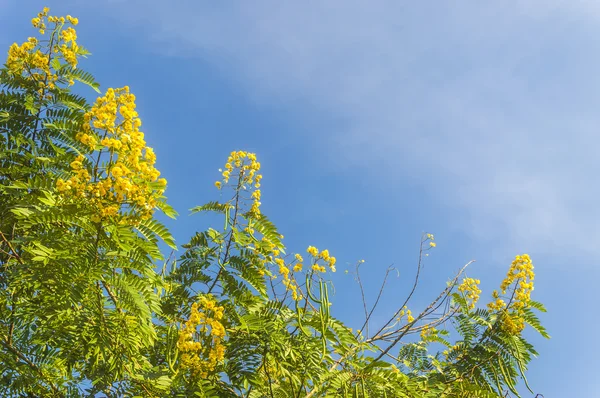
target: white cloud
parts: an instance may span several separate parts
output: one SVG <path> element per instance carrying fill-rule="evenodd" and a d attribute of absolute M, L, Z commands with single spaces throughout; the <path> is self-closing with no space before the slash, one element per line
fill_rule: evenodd
<path fill-rule="evenodd" d="M 533 250 L 579 252 L 600 258 L 600 248 L 588 245 L 600 238 L 597 172 L 600 168 L 597 130 L 600 126 L 598 72 L 600 65 L 595 40 L 585 38 L 599 36 L 597 5 L 592 1 L 538 1 L 491 2 L 403 2 L 321 1 L 299 2 L 239 2 L 236 8 L 192 1 L 151 3 L 131 1 L 110 3 L 129 21 L 139 25 L 152 22 L 154 42 L 162 43 L 161 50 L 176 56 L 199 56 L 221 69 L 246 86 L 256 101 L 267 103 L 307 102 L 343 120 L 345 125 L 325 138 L 342 150 L 340 164 L 351 159 L 367 166 L 384 162 L 390 171 L 387 178 L 400 171 L 420 179 L 427 175 L 436 174 L 431 193 L 444 198 L 451 205 L 467 209 L 471 217 L 462 227 L 480 237 L 510 236 L 507 246 L 520 242 Z"/>

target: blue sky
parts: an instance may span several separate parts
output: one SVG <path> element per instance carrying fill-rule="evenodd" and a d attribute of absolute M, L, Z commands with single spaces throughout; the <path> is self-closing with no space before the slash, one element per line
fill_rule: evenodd
<path fill-rule="evenodd" d="M 256 151 L 264 168 L 263 209 L 278 225 L 290 251 L 304 250 L 309 244 L 328 249 L 338 258 L 340 269 L 364 257 L 366 283 L 372 293 L 388 266 L 393 263 L 401 275 L 388 286 L 380 316 L 390 313 L 401 300 L 414 271 L 421 232 L 433 232 L 439 245 L 426 260 L 424 282 L 412 306 L 418 308 L 438 293 L 449 276 L 472 258 L 477 260 L 468 275 L 481 278 L 486 292 L 498 286 L 514 254 L 528 252 L 536 263 L 536 299 L 545 303 L 550 311 L 542 317 L 553 339 L 533 339 L 542 357 L 531 365 L 530 383 L 547 397 L 596 396 L 600 388 L 596 374 L 600 345 L 594 331 L 599 324 L 592 312 L 597 305 L 596 284 L 600 279 L 600 208 L 598 202 L 600 99 L 600 4 L 595 1 L 398 1 L 218 2 L 135 0 L 89 1 L 32 1 L 0 0 L 0 48 L 33 34 L 28 20 L 47 4 L 53 13 L 79 16 L 78 40 L 94 54 L 81 65 L 96 75 L 103 88 L 129 85 L 136 95 L 147 139 L 156 150 L 160 169 L 169 181 L 168 196 L 181 215 L 171 226 L 180 243 L 207 223 L 200 216 L 188 217 L 187 209 L 219 197 L 212 184 L 231 149 Z M 334 312 L 350 324 L 360 324 L 358 290 L 351 277 L 340 272 L 334 278 L 337 288 Z"/>

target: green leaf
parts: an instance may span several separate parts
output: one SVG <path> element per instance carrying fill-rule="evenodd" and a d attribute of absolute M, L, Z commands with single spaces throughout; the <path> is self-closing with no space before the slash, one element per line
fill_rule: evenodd
<path fill-rule="evenodd" d="M 174 238 L 173 237 L 166 227 L 159 222 L 153 219 L 146 220 L 142 220 L 136 228 L 141 232 L 144 236 L 149 237 L 152 232 L 161 239 L 170 247 L 174 249 L 177 249 Z"/>

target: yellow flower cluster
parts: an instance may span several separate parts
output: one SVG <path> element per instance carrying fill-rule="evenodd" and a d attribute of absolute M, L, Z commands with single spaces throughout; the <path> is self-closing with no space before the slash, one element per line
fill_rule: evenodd
<path fill-rule="evenodd" d="M 77 37 L 76 32 L 71 26 L 61 32 L 61 37 L 63 42 L 58 48 L 64 59 L 71 67 L 76 68 L 78 63 L 77 55 L 79 50 L 79 46 L 76 42 Z"/>
<path fill-rule="evenodd" d="M 276 265 L 279 267 L 279 274 L 283 277 L 283 282 L 282 282 L 286 289 L 292 292 L 292 296 L 293 300 L 298 301 L 303 297 L 298 292 L 298 288 L 297 283 L 290 278 L 290 269 L 285 263 L 284 259 L 279 257 L 274 260 Z M 296 268 L 294 266 L 294 271 Z"/>
<path fill-rule="evenodd" d="M 218 170 L 222 173 L 222 179 L 214 183 L 217 188 L 221 189 L 233 179 L 234 187 L 238 195 L 237 199 L 248 200 L 252 203 L 245 217 L 247 221 L 246 225 L 237 224 L 254 240 L 256 245 L 253 249 L 258 255 L 254 263 L 260 275 L 274 279 L 281 275 L 283 285 L 287 291 L 291 291 L 291 295 L 294 300 L 299 300 L 303 298 L 297 282 L 294 277 L 294 273 L 301 272 L 304 266 L 304 259 L 300 254 L 296 254 L 291 262 L 280 255 L 285 252 L 283 247 L 279 247 L 281 243 L 274 243 L 265 236 L 258 238 L 254 235 L 253 222 L 255 217 L 260 216 L 261 194 L 260 185 L 263 176 L 259 173 L 261 166 L 257 159 L 256 154 L 242 151 L 231 152 L 223 169 Z M 322 261 L 329 266 L 331 271 L 335 272 L 336 258 L 330 255 L 328 250 L 319 251 L 311 246 L 308 251 L 314 258 L 312 269 L 318 272 L 326 272 L 326 268 L 318 262 Z M 272 272 L 269 265 L 275 265 L 277 270 Z M 247 191 L 247 196 L 241 196 Z"/>
<path fill-rule="evenodd" d="M 75 30 L 71 27 L 69 27 L 61 32 L 61 34 L 62 38 L 65 43 L 75 42 L 77 38 L 77 35 Z"/>
<path fill-rule="evenodd" d="M 502 291 L 502 294 L 506 294 L 507 289 L 515 282 L 517 282 L 514 293 L 514 297 L 512 307 L 519 309 L 526 307 L 530 299 L 530 295 L 534 288 L 533 282 L 535 277 L 534 268 L 530 257 L 527 253 L 522 255 L 517 255 L 513 261 L 505 279 L 503 281 L 500 287 Z"/>
<path fill-rule="evenodd" d="M 277 279 L 278 275 L 282 277 L 282 283 L 287 291 L 291 292 L 292 299 L 296 301 L 304 299 L 298 284 L 293 274 L 303 271 L 304 266 L 304 257 L 300 254 L 295 254 L 292 260 L 287 262 L 282 255 L 283 249 L 263 235 L 256 243 L 256 247 L 254 249 L 259 255 L 255 264 L 258 268 L 261 276 L 266 276 L 272 279 Z M 325 266 L 319 264 L 319 261 L 325 261 L 329 266 L 331 271 L 335 272 L 335 267 L 336 259 L 329 254 L 328 250 L 324 250 L 320 252 L 315 248 L 310 246 L 308 251 L 314 258 L 314 262 L 312 269 L 318 272 L 326 272 Z M 277 273 L 272 273 L 269 269 L 269 264 L 274 264 L 277 268 Z M 253 234 L 251 227 L 245 227 L 246 232 Z"/>
<path fill-rule="evenodd" d="M 303 257 L 299 254 L 295 254 L 295 260 L 297 261 L 293 268 L 294 272 L 298 272 L 302 271 L 303 267 L 303 261 L 304 261 Z"/>
<path fill-rule="evenodd" d="M 32 37 L 19 46 L 16 42 L 10 47 L 6 64 L 8 68 L 13 74 L 20 75 L 27 79 L 31 79 L 37 82 L 39 97 L 44 97 L 45 89 L 55 89 L 59 79 L 58 74 L 52 72 L 52 62 L 53 57 L 61 58 L 75 69 L 78 63 L 79 46 L 76 41 L 77 37 L 75 30 L 71 27 L 61 30 L 67 21 L 72 25 L 76 25 L 79 21 L 71 16 L 63 17 L 48 16 L 49 9 L 47 7 L 32 20 L 32 25 L 39 30 L 40 34 L 44 34 L 46 29 L 46 22 L 54 24 L 53 31 L 59 33 L 55 39 L 49 42 L 50 48 L 44 51 L 39 46 L 38 40 Z M 69 85 L 74 83 L 70 80 Z"/>
<path fill-rule="evenodd" d="M 45 32 L 46 27 L 45 22 L 44 22 L 49 12 L 49 8 L 48 7 L 44 7 L 42 12 L 38 13 L 38 16 L 32 19 L 31 22 L 34 28 L 37 28 L 42 36 Z"/>
<path fill-rule="evenodd" d="M 268 274 L 272 279 L 278 278 L 267 271 L 268 264 L 273 263 L 278 267 L 278 273 L 282 278 L 282 283 L 288 291 L 291 291 L 293 300 L 297 301 L 303 299 L 298 283 L 293 277 L 293 273 L 297 273 L 302 271 L 304 266 L 303 264 L 304 260 L 303 256 L 299 254 L 295 254 L 293 260 L 288 263 L 281 257 L 281 249 L 264 237 L 257 243 L 257 250 L 261 255 L 258 265 L 260 269 L 259 272 L 264 276 Z M 332 271 L 335 272 L 335 257 L 330 256 L 327 250 L 320 252 L 315 248 L 310 246 L 308 251 L 315 259 L 312 269 L 318 272 L 326 272 L 326 268 L 318 263 L 321 260 L 326 261 Z"/>
<path fill-rule="evenodd" d="M 323 273 L 327 272 L 325 266 L 319 264 L 319 260 L 323 260 L 328 267 L 330 268 L 331 272 L 336 272 L 336 268 L 335 266 L 336 262 L 336 258 L 330 255 L 327 249 L 320 251 L 314 246 L 310 246 L 307 248 L 307 252 L 313 257 L 314 261 L 312 268 L 314 271 Z"/>
<path fill-rule="evenodd" d="M 474 309 L 479 298 L 481 291 L 479 288 L 480 280 L 471 278 L 465 278 L 458 288 L 458 291 L 462 293 L 467 300 L 469 305 L 469 309 Z"/>
<path fill-rule="evenodd" d="M 259 255 L 255 264 L 258 268 L 260 275 L 269 277 L 276 280 L 277 276 L 270 272 L 269 265 L 274 263 L 278 268 L 278 273 L 283 279 L 282 283 L 288 291 L 292 291 L 292 298 L 297 301 L 303 298 L 296 280 L 293 277 L 292 271 L 297 272 L 303 271 L 302 256 L 297 254 L 292 262 L 286 264 L 285 259 L 281 256 L 284 248 L 278 246 L 266 237 L 262 236 L 260 240 L 256 241 L 256 251 Z M 246 228 L 247 232 L 252 233 L 250 228 Z M 279 237 L 283 240 L 283 234 Z"/>
<path fill-rule="evenodd" d="M 286 289 L 287 290 L 292 292 L 292 299 L 299 302 L 303 297 L 299 291 L 299 287 L 295 279 L 291 279 L 291 274 L 290 265 L 286 265 L 284 259 L 280 257 L 277 257 L 273 260 L 278 267 L 278 273 L 282 276 L 283 280 L 282 282 Z M 293 272 L 300 272 L 302 269 L 302 263 L 298 262 L 293 266 Z M 279 256 L 279 250 L 275 250 L 271 253 L 276 256 Z"/>
<path fill-rule="evenodd" d="M 60 192 L 77 197 L 86 198 L 99 210 L 98 216 L 116 215 L 121 205 L 128 205 L 133 218 L 138 216 L 144 219 L 152 216 L 158 200 L 163 194 L 166 184 L 166 179 L 159 179 L 160 173 L 154 166 L 156 157 L 152 149 L 146 146 L 144 135 L 139 129 L 141 122 L 135 109 L 135 98 L 127 86 L 119 89 L 108 89 L 106 95 L 98 98 L 89 112 L 84 115 L 83 131 L 77 134 L 76 139 L 91 151 L 99 149 L 98 158 L 104 153 L 110 156 L 105 168 L 92 170 L 93 176 L 83 167 L 83 156 L 79 156 L 71 165 L 74 174 L 68 181 L 60 179 L 57 183 L 57 187 Z"/>
<path fill-rule="evenodd" d="M 501 284 L 500 289 L 504 296 L 511 285 L 515 284 L 513 295 L 510 302 L 510 306 L 517 311 L 527 307 L 530 300 L 531 293 L 534 288 L 534 282 L 535 275 L 533 270 L 534 268 L 530 257 L 529 254 L 517 255 L 512 262 L 506 277 Z M 493 295 L 495 301 L 489 304 L 488 307 L 491 311 L 502 309 L 506 304 L 500 297 L 498 292 L 494 290 Z"/>
<path fill-rule="evenodd" d="M 19 46 L 17 43 L 13 43 L 9 49 L 6 64 L 10 70 L 16 73 L 20 73 L 25 67 L 25 65 L 30 66 L 36 69 L 42 69 L 45 71 L 49 72 L 48 61 L 47 57 L 40 51 L 33 52 L 38 43 L 37 39 L 31 36 L 28 40 Z"/>
<path fill-rule="evenodd" d="M 534 288 L 533 282 L 535 275 L 533 271 L 534 267 L 529 254 L 517 255 L 512 262 L 506 277 L 501 283 L 500 290 L 502 295 L 506 295 L 510 287 L 514 285 L 511 297 L 507 304 L 498 291 L 494 290 L 492 294 L 494 301 L 488 304 L 489 311 L 501 311 L 499 319 L 502 329 L 513 335 L 519 334 L 523 330 L 525 326 L 522 310 L 528 307 L 531 300 L 530 295 Z"/>
<path fill-rule="evenodd" d="M 426 341 L 432 336 L 436 336 L 438 331 L 435 328 L 428 325 L 426 325 L 421 329 L 420 336 L 422 341 Z"/>
<path fill-rule="evenodd" d="M 70 165 L 73 172 L 72 177 L 66 181 L 60 178 L 57 182 L 57 188 L 59 192 L 70 192 L 78 196 L 82 196 L 85 192 L 87 184 L 90 178 L 90 174 L 84 164 L 85 157 L 83 155 L 79 155 Z"/>
<path fill-rule="evenodd" d="M 302 272 L 304 258 L 299 254 L 294 254 L 294 259 L 290 264 L 286 265 L 285 260 L 279 256 L 280 254 L 278 248 L 274 248 L 270 253 L 275 257 L 273 261 L 278 267 L 278 273 L 283 277 L 283 284 L 288 291 L 291 291 L 293 300 L 298 301 L 304 298 L 303 297 L 296 280 L 292 278 L 292 271 L 295 273 Z M 267 256 L 267 261 L 273 258 Z"/>
<path fill-rule="evenodd" d="M 190 317 L 186 322 L 182 324 L 179 333 L 177 347 L 181 354 L 181 363 L 183 367 L 190 370 L 193 375 L 204 378 L 208 376 L 224 358 L 225 352 L 225 347 L 223 343 L 226 333 L 225 329 L 222 323 L 224 307 L 217 305 L 213 296 L 202 296 L 197 303 L 192 304 Z M 198 336 L 198 340 L 194 339 Z"/>
<path fill-rule="evenodd" d="M 68 15 L 65 17 L 48 16 L 48 21 L 54 23 L 58 23 L 65 24 L 65 20 L 66 21 L 75 26 L 78 24 L 78 18 L 70 17 L 72 16 Z"/>
<path fill-rule="evenodd" d="M 500 320 L 502 329 L 512 335 L 517 335 L 523 330 L 525 326 L 525 322 L 523 318 L 517 313 L 510 314 L 508 311 L 503 311 Z"/>
<path fill-rule="evenodd" d="M 506 303 L 499 297 L 494 297 L 495 300 L 488 304 L 487 306 L 490 311 L 495 311 L 503 309 L 506 305 Z M 494 289 L 494 293 L 496 293 L 497 295 L 497 293 Z"/>
<path fill-rule="evenodd" d="M 223 188 L 223 184 L 228 184 L 231 177 L 238 177 L 237 184 L 238 188 L 247 189 L 248 187 L 256 189 L 251 194 L 252 203 L 249 212 L 256 216 L 260 216 L 261 192 L 259 189 L 261 185 L 262 175 L 258 173 L 261 166 L 257 159 L 256 154 L 243 151 L 234 151 L 231 152 L 225 165 L 225 170 L 222 170 L 222 181 L 216 181 L 215 186 L 219 189 Z"/>
<path fill-rule="evenodd" d="M 397 320 L 398 322 L 406 315 L 408 324 L 409 323 L 412 323 L 415 319 L 412 314 L 411 310 L 407 309 L 407 308 L 405 305 L 401 310 L 398 316 Z"/>
<path fill-rule="evenodd" d="M 42 50 L 38 48 L 38 42 L 35 37 L 31 37 L 19 46 L 17 43 L 13 43 L 9 49 L 6 64 L 9 70 L 14 74 L 23 76 L 24 78 L 34 80 L 38 86 L 38 93 L 40 97 L 44 96 L 44 88 L 54 89 L 56 87 L 57 75 L 51 72 L 50 66 L 49 55 L 45 54 Z"/>
<path fill-rule="evenodd" d="M 434 243 L 434 235 L 429 233 L 425 235 L 427 236 L 426 237 L 425 241 L 429 241 L 429 247 L 432 248 L 436 247 L 437 245 L 435 241 Z"/>
<path fill-rule="evenodd" d="M 79 47 L 76 42 L 77 36 L 75 30 L 71 27 L 70 27 L 60 32 L 60 40 L 47 56 L 50 57 L 52 52 L 57 52 L 61 54 L 63 59 L 74 68 L 76 67 L 78 62 L 77 57 Z M 33 27 L 39 29 L 40 34 L 44 35 L 46 27 L 46 21 L 55 25 L 54 30 L 59 31 L 67 22 L 74 26 L 78 24 L 78 19 L 67 15 L 68 17 L 48 16 L 49 9 L 46 6 L 40 14 L 31 20 Z"/>

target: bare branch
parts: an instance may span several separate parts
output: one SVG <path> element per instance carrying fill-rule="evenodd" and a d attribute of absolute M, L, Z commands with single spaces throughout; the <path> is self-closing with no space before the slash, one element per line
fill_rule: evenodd
<path fill-rule="evenodd" d="M 358 283 L 360 288 L 363 306 L 365 317 L 365 322 L 359 332 L 359 334 L 361 333 L 366 324 L 367 328 L 367 336 L 368 334 L 368 323 L 369 315 L 367 309 L 367 305 L 364 290 L 360 276 L 360 272 L 359 268 L 362 263 L 358 262 L 356 266 L 356 279 Z"/>
<path fill-rule="evenodd" d="M 392 266 L 389 266 L 386 271 L 385 275 L 376 300 L 370 311 L 366 317 L 365 321 L 360 329 L 360 334 L 366 327 L 366 333 L 365 337 L 368 338 L 369 336 L 369 321 L 379 302 L 383 292 L 390 272 L 396 269 Z M 358 265 L 357 267 L 357 273 L 358 271 Z"/>
<path fill-rule="evenodd" d="M 411 291 L 407 297 L 404 302 L 400 307 L 394 314 L 379 330 L 375 335 L 379 334 L 394 321 L 402 310 L 408 303 L 412 297 L 415 291 L 418 284 L 420 273 L 422 267 L 423 249 L 423 243 L 425 242 L 422 236 L 421 240 L 417 267 L 417 271 L 413 285 Z"/>
<path fill-rule="evenodd" d="M 461 274 L 465 271 L 468 266 L 474 262 L 474 259 L 465 265 L 457 274 L 450 284 L 418 317 L 404 327 L 404 331 L 377 357 L 375 359 L 371 364 L 367 365 L 367 367 L 379 360 L 385 355 L 406 335 L 413 325 L 417 323 L 431 308 L 435 306 L 437 302 L 453 288 Z"/>

